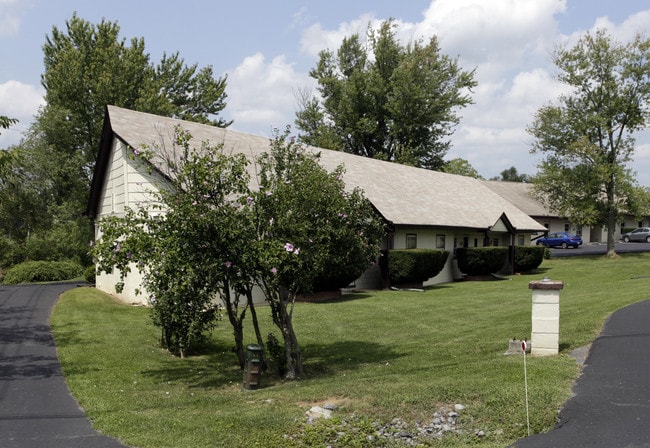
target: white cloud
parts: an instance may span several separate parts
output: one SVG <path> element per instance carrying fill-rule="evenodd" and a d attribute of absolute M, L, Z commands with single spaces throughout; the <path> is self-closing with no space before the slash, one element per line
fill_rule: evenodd
<path fill-rule="evenodd" d="M 34 115 L 38 112 L 39 107 L 45 104 L 44 99 L 44 91 L 39 87 L 22 83 L 14 80 L 11 80 L 0 84 L 0 114 L 20 121 L 9 129 L 0 131 L 0 149 L 15 144 L 19 142 L 23 131 L 27 129 L 33 120 Z"/>
<path fill-rule="evenodd" d="M 21 25 L 21 15 L 25 8 L 27 2 L 19 0 L 0 0 L 0 37 L 9 37 L 18 33 Z"/>
<path fill-rule="evenodd" d="M 426 36 L 437 35 L 445 52 L 453 56 L 459 55 L 462 60 L 474 65 L 489 63 L 502 65 L 506 68 L 519 65 L 525 59 L 544 57 L 545 48 L 557 33 L 557 23 L 553 16 L 566 10 L 566 0 L 541 0 L 531 1 L 509 0 L 492 0 L 488 2 L 481 0 L 433 0 L 429 8 L 424 14 L 424 19 L 416 28 L 417 34 Z"/>
<path fill-rule="evenodd" d="M 557 18 L 567 12 L 567 0 L 432 0 L 419 22 L 396 21 L 396 35 L 403 44 L 419 39 L 427 40 L 433 36 L 438 37 L 442 53 L 458 59 L 463 70 L 476 70 L 477 87 L 472 95 L 475 103 L 458 112 L 462 119 L 452 138 L 452 148 L 446 158 L 463 157 L 470 161 L 484 177 L 492 177 L 513 165 L 522 173 L 534 174 L 536 159 L 528 153 L 533 139 L 526 131 L 539 108 L 557 99 L 567 89 L 554 80 L 555 68 L 551 60 L 552 53 L 558 44 L 575 40 L 584 30 L 570 36 L 561 35 Z M 229 106 L 238 125 L 257 122 L 267 126 L 293 122 L 295 106 L 294 91 L 297 85 L 314 85 L 307 75 L 299 73 L 281 57 L 268 62 L 259 54 L 246 59 L 229 78 L 230 100 Z M 325 49 L 336 51 L 345 37 L 358 33 L 364 42 L 368 25 L 375 27 L 383 20 L 365 13 L 354 20 L 343 22 L 329 30 L 317 22 L 303 30 L 300 42 L 301 53 L 308 59 L 309 69 L 318 61 L 318 53 Z M 628 41 L 636 32 L 647 30 L 650 22 L 650 10 L 632 15 L 619 26 L 602 17 L 593 26 L 606 26 L 621 40 Z M 638 159 L 645 160 L 650 149 L 643 145 L 637 151 Z"/>
<path fill-rule="evenodd" d="M 370 14 L 365 14 L 353 21 L 347 22 L 343 22 L 334 30 L 324 30 L 319 22 L 305 29 L 302 35 L 300 45 L 301 52 L 317 60 L 319 52 L 323 50 L 329 50 L 336 51 L 341 44 L 344 38 L 358 33 L 363 40 L 365 40 L 366 32 L 368 28 L 369 24 L 375 24 L 379 21 Z"/>
<path fill-rule="evenodd" d="M 284 56 L 277 56 L 268 62 L 260 52 L 244 59 L 241 64 L 232 71 L 228 78 L 228 105 L 227 110 L 234 121 L 233 129 L 259 134 L 266 134 L 274 127 L 282 129 L 288 124 L 293 124 L 295 112 L 295 98 L 294 93 L 297 86 L 310 84 L 310 80 L 307 75 L 296 72 L 292 64 L 287 63 Z"/>

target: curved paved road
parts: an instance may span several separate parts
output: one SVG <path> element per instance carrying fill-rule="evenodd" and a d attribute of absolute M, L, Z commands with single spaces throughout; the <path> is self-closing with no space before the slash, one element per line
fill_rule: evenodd
<path fill-rule="evenodd" d="M 76 286 L 69 283 L 60 284 L 19 286 L 0 286 L 0 448 L 125 448 L 122 444 L 93 430 L 83 411 L 71 396 L 62 374 L 50 328 L 49 320 L 53 307 L 61 293 Z"/>
<path fill-rule="evenodd" d="M 57 285 L 0 286 L 0 448 L 126 448 L 122 444 L 93 430 L 83 411 L 71 396 L 62 375 L 49 325 L 49 317 L 59 295 L 74 284 L 55 284 Z M 582 374 L 574 388 L 575 396 L 566 403 L 555 430 L 520 440 L 513 446 L 520 448 L 584 447 L 631 448 L 650 447 L 650 321 L 650 299 L 619 310 L 608 319 L 601 334 L 593 343 Z"/>
<path fill-rule="evenodd" d="M 650 448 L 650 299 L 621 309 L 611 315 L 598 338 L 592 344 L 582 375 L 575 384 L 573 397 L 567 401 L 559 416 L 555 429 L 547 433 L 539 434 L 520 440 L 513 446 L 517 448 Z"/>

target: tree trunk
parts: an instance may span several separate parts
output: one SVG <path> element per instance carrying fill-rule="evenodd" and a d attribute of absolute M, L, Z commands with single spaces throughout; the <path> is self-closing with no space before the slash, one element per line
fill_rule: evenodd
<path fill-rule="evenodd" d="M 253 300 L 251 288 L 246 288 L 246 294 L 248 306 L 250 310 L 257 342 L 260 347 L 265 347 L 264 341 L 259 327 L 259 322 L 257 317 L 256 310 Z M 262 370 L 265 371 L 269 368 L 266 355 L 267 351 L 265 349 L 262 354 Z"/>
<path fill-rule="evenodd" d="M 287 305 L 295 300 L 295 295 L 290 295 L 287 291 L 283 289 L 280 294 L 279 313 L 281 327 L 285 348 L 285 352 L 287 371 L 285 379 L 295 379 L 300 378 L 303 374 L 302 362 L 300 349 L 296 335 L 292 325 L 292 316 L 287 309 Z"/>
<path fill-rule="evenodd" d="M 279 291 L 267 288 L 264 290 L 271 309 L 274 324 L 279 328 L 282 334 L 285 350 L 286 379 L 297 379 L 303 375 L 302 359 L 300 349 L 296 335 L 292 325 L 292 314 L 288 312 L 287 305 L 295 302 L 295 294 L 290 296 L 289 291 L 285 288 L 281 287 Z"/>
<path fill-rule="evenodd" d="M 252 289 L 248 288 L 247 287 L 246 292 L 247 302 L 250 309 L 252 321 L 253 321 L 254 330 L 256 335 L 257 342 L 260 346 L 264 347 L 264 343 L 259 326 L 259 324 L 253 300 L 252 293 Z"/>
<path fill-rule="evenodd" d="M 615 205 L 615 200 L 616 200 L 614 192 L 613 181 L 607 185 L 607 208 L 608 206 L 607 215 L 607 257 L 612 258 L 617 257 L 615 246 L 614 234 L 616 229 L 618 214 Z"/>
<path fill-rule="evenodd" d="M 223 297 L 228 317 L 233 328 L 233 332 L 235 344 L 235 349 L 240 368 L 241 369 L 245 369 L 245 354 L 243 340 L 243 319 L 245 311 L 242 314 L 241 320 L 237 314 L 237 307 L 233 303 L 230 291 L 229 284 L 226 282 L 224 286 Z"/>

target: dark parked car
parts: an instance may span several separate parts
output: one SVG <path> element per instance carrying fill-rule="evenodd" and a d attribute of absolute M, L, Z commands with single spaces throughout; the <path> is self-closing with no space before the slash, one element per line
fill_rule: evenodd
<path fill-rule="evenodd" d="M 581 237 L 564 232 L 560 232 L 556 233 L 552 233 L 544 237 L 538 238 L 536 245 L 543 245 L 547 247 L 560 247 L 564 248 L 571 247 L 577 248 L 584 243 Z"/>
<path fill-rule="evenodd" d="M 641 227 L 629 232 L 621 235 L 621 239 L 625 242 L 635 241 L 646 242 L 650 242 L 650 227 Z"/>

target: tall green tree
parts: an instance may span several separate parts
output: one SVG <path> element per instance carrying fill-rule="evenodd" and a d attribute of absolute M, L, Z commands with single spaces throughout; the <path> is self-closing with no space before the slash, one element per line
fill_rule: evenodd
<path fill-rule="evenodd" d="M 647 127 L 650 99 L 650 39 L 645 39 L 638 35 L 629 43 L 616 42 L 604 29 L 584 35 L 572 48 L 558 48 L 552 58 L 559 71 L 558 80 L 572 88 L 572 93 L 560 96 L 557 105 L 548 105 L 540 109 L 528 131 L 536 138 L 531 152 L 542 154 L 543 158 L 534 182 L 536 190 L 552 209 L 580 224 L 604 224 L 607 229 L 608 256 L 615 255 L 614 231 L 623 213 L 638 214 L 642 211 L 645 194 L 636 182 L 629 167 L 634 151 L 633 133 Z"/>
<path fill-rule="evenodd" d="M 444 164 L 442 171 L 451 174 L 461 175 L 478 179 L 484 179 L 473 166 L 467 160 L 460 158 L 455 158 L 448 161 Z"/>
<path fill-rule="evenodd" d="M 4 151 L 0 151 L 0 179 L 2 179 L 4 167 L 10 163 L 10 155 Z M 18 120 L 5 116 L 0 116 L 0 129 L 8 129 L 11 125 L 16 123 Z"/>
<path fill-rule="evenodd" d="M 432 169 L 441 169 L 444 164 L 443 158 L 450 145 L 448 138 L 459 121 L 458 110 L 472 102 L 469 94 L 475 85 L 474 72 L 462 71 L 457 60 L 442 54 L 435 36 L 427 42 L 419 40 L 404 46 L 399 43 L 395 34 L 393 21 L 385 21 L 377 30 L 368 29 L 368 44 L 364 46 L 358 34 L 345 38 L 336 53 L 329 50 L 322 51 L 317 66 L 310 71 L 310 76 L 317 80 L 320 100 L 303 101 L 303 108 L 297 112 L 296 126 L 302 131 L 301 139 L 306 143 L 317 144 L 372 158 L 377 158 Z M 331 142 L 331 135 L 336 136 L 337 142 Z"/>
<path fill-rule="evenodd" d="M 46 92 L 45 96 L 46 104 L 38 113 L 24 140 L 19 144 L 23 162 L 18 169 L 22 176 L 40 181 L 29 182 L 30 187 L 42 188 L 36 193 L 48 201 L 48 218 L 36 223 L 33 219 L 40 214 L 30 214 L 25 207 L 4 213 L 13 216 L 13 228 L 42 228 L 44 242 L 53 239 L 45 233 L 51 230 L 57 236 L 64 230 L 78 237 L 68 243 L 76 246 L 76 253 L 87 252 L 88 242 L 93 237 L 93 231 L 87 220 L 80 219 L 85 208 L 102 129 L 106 104 L 225 127 L 230 123 L 219 117 L 226 104 L 226 77 L 215 78 L 212 68 L 186 64 L 179 54 L 164 55 L 159 63 L 153 63 L 146 52 L 143 38 L 133 38 L 128 41 L 120 36 L 120 29 L 117 23 L 104 20 L 95 25 L 73 14 L 63 30 L 54 26 L 43 45 L 44 69 L 41 80 Z M 1 119 L 0 129 L 12 123 L 10 119 Z M 6 165 L 4 153 L 0 153 L 0 165 Z M 5 191 L 0 194 L 14 197 L 16 192 Z M 8 207 L 9 203 L 0 204 L 0 209 Z M 23 245 L 27 243 L 24 239 L 16 241 Z"/>
<path fill-rule="evenodd" d="M 16 123 L 17 119 L 12 118 L 5 116 L 1 116 L 0 114 L 0 129 L 8 129 L 11 125 Z"/>
<path fill-rule="evenodd" d="M 528 182 L 531 180 L 531 176 L 523 173 L 522 174 L 518 173 L 517 168 L 513 166 L 509 168 L 502 171 L 499 176 L 494 177 L 489 180 L 492 180 L 508 182 Z"/>
<path fill-rule="evenodd" d="M 119 36 L 120 29 L 117 23 L 103 20 L 98 24 L 93 24 L 78 17 L 74 14 L 63 31 L 54 26 L 51 35 L 47 36 L 43 47 L 45 71 L 42 76 L 42 83 L 46 91 L 45 99 L 47 104 L 37 117 L 49 144 L 56 145 L 57 150 L 81 154 L 85 164 L 79 169 L 89 175 L 97 154 L 104 115 L 105 106 L 109 104 L 136 110 L 221 126 L 230 124 L 217 116 L 225 107 L 226 78 L 215 78 L 210 65 L 199 70 L 196 64 L 188 66 L 178 54 L 164 55 L 159 64 L 153 64 L 146 52 L 144 38 L 132 38 L 128 46 L 125 39 Z"/>

